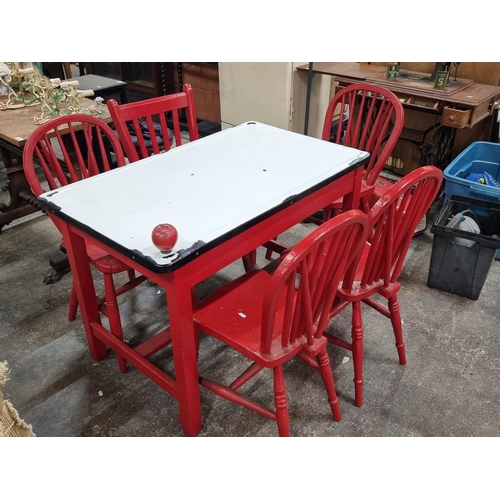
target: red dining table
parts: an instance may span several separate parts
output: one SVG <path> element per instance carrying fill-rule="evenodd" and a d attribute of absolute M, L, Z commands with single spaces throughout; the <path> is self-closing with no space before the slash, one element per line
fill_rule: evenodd
<path fill-rule="evenodd" d="M 199 283 L 305 219 L 336 199 L 344 197 L 344 209 L 358 206 L 362 168 L 369 158 L 368 153 L 253 121 L 217 133 L 151 157 L 44 194 L 39 199 L 41 207 L 61 219 L 65 242 L 91 356 L 96 360 L 104 359 L 110 347 L 176 399 L 179 405 L 179 420 L 186 435 L 195 436 L 200 432 L 202 424 L 192 297 L 192 289 Z M 84 240 L 91 241 L 165 289 L 170 324 L 138 346 L 132 347 L 114 336 L 102 324 Z M 171 223 L 178 231 L 178 242 L 170 252 L 164 253 L 153 244 L 151 235 L 154 228 L 161 223 Z M 175 375 L 171 376 L 153 364 L 148 358 L 171 342 Z"/>

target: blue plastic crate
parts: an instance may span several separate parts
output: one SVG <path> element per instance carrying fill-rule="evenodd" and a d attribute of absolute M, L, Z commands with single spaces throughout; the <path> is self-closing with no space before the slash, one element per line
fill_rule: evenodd
<path fill-rule="evenodd" d="M 471 174 L 480 174 L 486 172 L 491 175 L 494 179 L 500 182 L 500 144 L 496 143 L 481 141 L 477 141 L 472 143 L 453 160 L 444 171 L 444 202 L 452 195 L 457 195 L 496 203 L 500 203 L 500 187 L 490 186 L 465 179 Z M 496 255 L 496 259 L 500 261 L 500 250 Z"/>
<path fill-rule="evenodd" d="M 453 160 L 444 171 L 444 176 L 445 182 L 444 191 L 446 200 L 452 194 L 473 198 L 479 198 L 487 201 L 500 202 L 500 187 L 490 186 L 467 180 L 468 175 L 487 172 L 496 180 L 500 182 L 500 144 L 481 141 L 477 141 L 472 143 Z"/>

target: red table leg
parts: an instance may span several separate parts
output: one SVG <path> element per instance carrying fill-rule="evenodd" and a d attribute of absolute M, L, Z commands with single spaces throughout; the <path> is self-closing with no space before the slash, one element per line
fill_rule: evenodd
<path fill-rule="evenodd" d="M 193 319 L 192 300 L 192 291 L 190 287 L 185 285 L 182 278 L 183 272 L 179 271 L 165 275 L 164 285 L 166 293 L 172 339 L 175 374 L 178 389 L 179 419 L 184 432 L 188 436 L 195 436 L 200 432 L 202 423 L 197 363 L 197 347 L 195 339 L 195 331 Z"/>
<path fill-rule="evenodd" d="M 354 185 L 354 189 L 349 193 L 343 197 L 343 205 L 342 209 L 344 212 L 351 209 L 355 208 L 359 208 L 360 204 L 360 194 L 362 181 L 363 171 L 363 166 L 356 168 L 355 174 Z"/>
<path fill-rule="evenodd" d="M 80 236 L 72 232 L 67 223 L 61 220 L 60 226 L 63 234 L 63 239 L 72 272 L 73 284 L 76 290 L 81 315 L 84 326 L 91 355 L 97 361 L 102 359 L 107 356 L 108 352 L 107 346 L 100 340 L 95 337 L 92 332 L 92 324 L 95 323 L 101 325 L 101 320 L 92 275 L 85 245 L 85 240 Z"/>

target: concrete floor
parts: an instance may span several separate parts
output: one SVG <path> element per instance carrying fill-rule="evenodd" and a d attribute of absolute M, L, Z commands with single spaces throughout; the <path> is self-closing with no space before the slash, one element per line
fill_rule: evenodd
<path fill-rule="evenodd" d="M 500 261 L 494 261 L 478 301 L 428 288 L 426 284 L 433 238 L 428 230 L 423 234 L 415 237 L 404 266 L 400 296 L 408 361 L 406 366 L 399 365 L 389 320 L 367 307 L 363 307 L 365 330 L 364 406 L 354 407 L 353 369 L 350 353 L 330 344 L 329 351 L 343 418 L 340 423 L 333 422 L 319 374 L 299 361 L 288 362 L 286 372 L 292 436 L 500 436 L 500 388 L 499 381 L 500 349 L 498 340 Z M 0 235 L 0 361 L 8 361 L 11 373 L 3 392 L 38 436 L 184 436 L 177 419 L 178 407 L 175 400 L 132 366 L 125 376 L 119 372 L 114 352 L 101 362 L 94 362 L 89 354 L 80 316 L 73 323 L 67 320 L 71 275 L 67 273 L 58 283 L 47 285 L 42 281 L 49 269 L 48 257 L 59 249 L 60 235 L 46 215 L 35 215 L 4 227 Z M 277 436 L 275 422 L 220 398 L 201 387 L 203 426 L 200 436 Z M 155 331 L 168 319 L 164 291 L 147 282 L 121 299 L 124 330 L 131 344 Z M 199 372 L 224 381 L 242 369 L 242 357 L 209 337 L 202 337 Z M 262 372 L 247 388 L 247 394 L 265 403 L 272 404 L 272 381 L 269 372 Z M 201 296 L 244 271 L 240 261 L 200 285 Z M 349 312 L 345 311 L 328 326 L 349 336 L 350 330 Z M 171 349 L 154 355 L 154 363 L 168 371 L 173 372 Z M 305 235 L 313 226 L 302 223 L 285 235 L 290 242 Z"/>

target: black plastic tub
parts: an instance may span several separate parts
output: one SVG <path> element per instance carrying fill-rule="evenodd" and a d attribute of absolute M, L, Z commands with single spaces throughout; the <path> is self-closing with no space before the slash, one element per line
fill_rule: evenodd
<path fill-rule="evenodd" d="M 455 195 L 451 195 L 443 206 L 430 230 L 434 237 L 430 266 L 427 285 L 430 287 L 472 299 L 477 300 L 485 282 L 496 253 L 500 246 L 500 204 Z M 480 229 L 480 234 L 466 231 L 449 226 L 454 216 L 467 210 Z"/>

